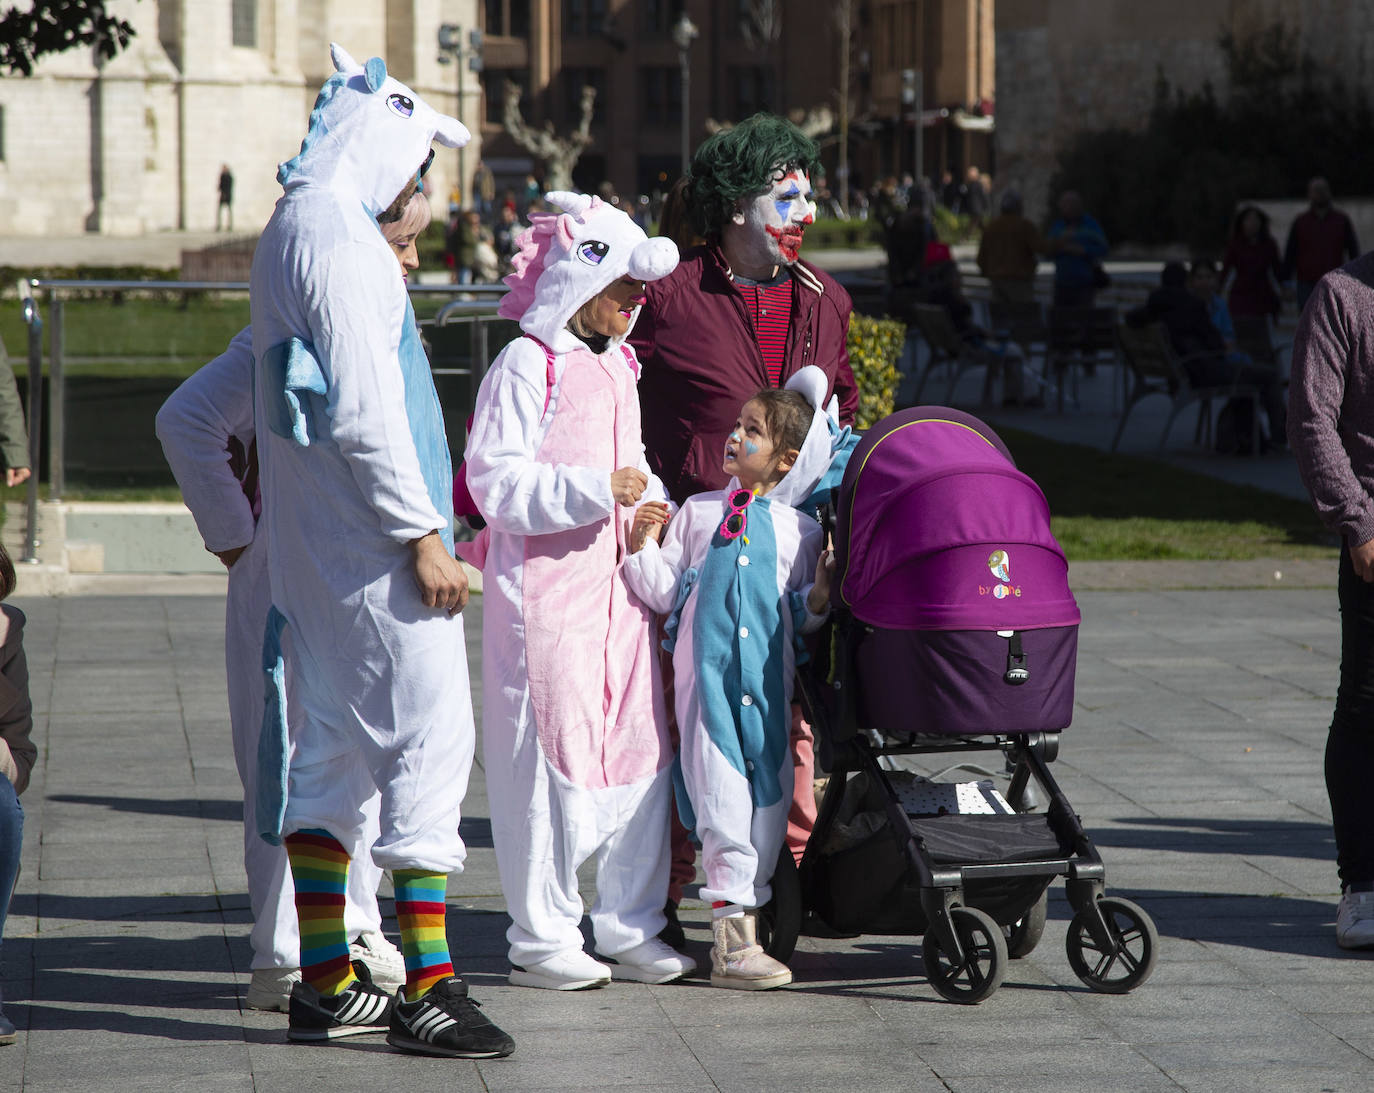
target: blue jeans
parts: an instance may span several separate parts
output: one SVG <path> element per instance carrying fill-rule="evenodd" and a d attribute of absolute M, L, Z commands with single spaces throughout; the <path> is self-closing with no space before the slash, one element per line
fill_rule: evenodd
<path fill-rule="evenodd" d="M 23 811 L 12 783 L 0 774 L 0 943 L 3 942 L 4 928 L 9 902 L 18 873 L 23 831 Z"/>

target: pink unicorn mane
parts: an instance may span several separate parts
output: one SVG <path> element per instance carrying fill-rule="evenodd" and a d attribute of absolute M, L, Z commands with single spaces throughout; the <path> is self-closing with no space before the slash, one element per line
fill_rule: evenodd
<path fill-rule="evenodd" d="M 517 321 L 522 317 L 534 301 L 538 281 L 547 264 L 549 253 L 559 241 L 558 224 L 564 213 L 534 213 L 529 216 L 530 227 L 515 238 L 518 249 L 511 259 L 513 272 L 502 279 L 508 290 L 497 309 L 500 317 Z M 603 203 L 593 195 L 586 213 L 590 213 Z M 575 218 L 585 223 L 585 213 Z"/>

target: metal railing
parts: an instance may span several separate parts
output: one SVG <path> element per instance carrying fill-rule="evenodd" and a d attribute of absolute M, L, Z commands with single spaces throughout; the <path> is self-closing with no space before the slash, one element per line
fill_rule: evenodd
<path fill-rule="evenodd" d="M 22 278 L 17 285 L 28 333 L 28 406 L 31 467 L 28 492 L 28 526 L 24 561 L 36 561 L 36 519 L 44 402 L 42 394 L 44 326 L 48 335 L 47 367 L 48 375 L 47 422 L 48 487 L 51 500 L 60 500 L 66 489 L 66 437 L 67 385 L 64 302 L 74 293 L 122 294 L 167 293 L 186 295 L 191 293 L 248 294 L 248 282 L 73 280 Z M 489 324 L 497 319 L 496 308 L 500 298 L 507 290 L 503 284 L 409 284 L 408 291 L 414 299 L 452 298 L 427 325 L 446 326 L 463 323 L 473 326 L 470 368 L 435 368 L 435 374 L 471 375 L 475 384 L 480 382 L 490 364 Z M 47 294 L 47 322 L 43 318 L 38 301 Z"/>

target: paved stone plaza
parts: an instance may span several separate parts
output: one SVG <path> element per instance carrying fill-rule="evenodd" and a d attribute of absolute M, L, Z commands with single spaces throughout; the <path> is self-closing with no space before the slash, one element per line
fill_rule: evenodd
<path fill-rule="evenodd" d="M 1129 997 L 1093 995 L 1072 974 L 1062 946 L 1069 910 L 1056 884 L 1045 939 L 1031 956 L 1013 964 L 1001 989 L 978 1008 L 946 1004 L 925 982 L 916 938 L 802 939 L 791 989 L 760 995 L 712 990 L 700 979 L 659 987 L 619 984 L 595 992 L 562 994 L 506 986 L 502 914 L 481 771 L 475 771 L 463 828 L 470 847 L 469 870 L 450 882 L 448 928 L 457 961 L 492 1017 L 518 1039 L 514 1057 L 476 1064 L 393 1055 L 381 1037 L 360 1037 L 329 1048 L 287 1045 L 284 1017 L 242 1009 L 249 954 L 237 779 L 229 746 L 222 667 L 222 580 L 91 581 L 81 595 L 24 601 L 41 758 L 27 795 L 24 865 L 5 940 L 5 1010 L 21 1029 L 18 1044 L 0 1049 L 0 1092 L 78 1090 L 573 1090 L 902 1091 L 1369 1090 L 1374 1083 L 1374 957 L 1341 953 L 1332 934 L 1337 887 L 1321 761 L 1339 657 L 1333 587 L 1207 589 L 1229 569 L 1181 562 L 1175 570 L 1075 569 L 1083 616 L 1075 719 L 1055 770 L 1107 859 L 1109 891 L 1139 901 L 1159 924 L 1161 956 L 1154 978 Z M 689 899 L 685 916 L 697 959 L 707 962 L 707 911 Z"/>

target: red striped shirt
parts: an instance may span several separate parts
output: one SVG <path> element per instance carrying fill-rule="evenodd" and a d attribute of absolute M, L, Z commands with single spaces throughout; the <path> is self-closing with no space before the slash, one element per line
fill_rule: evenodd
<path fill-rule="evenodd" d="M 771 387 L 778 387 L 780 383 L 792 307 L 793 289 L 791 276 L 785 273 L 778 282 L 771 284 L 742 283 L 737 279 L 734 283 L 744 302 L 751 319 Z"/>

